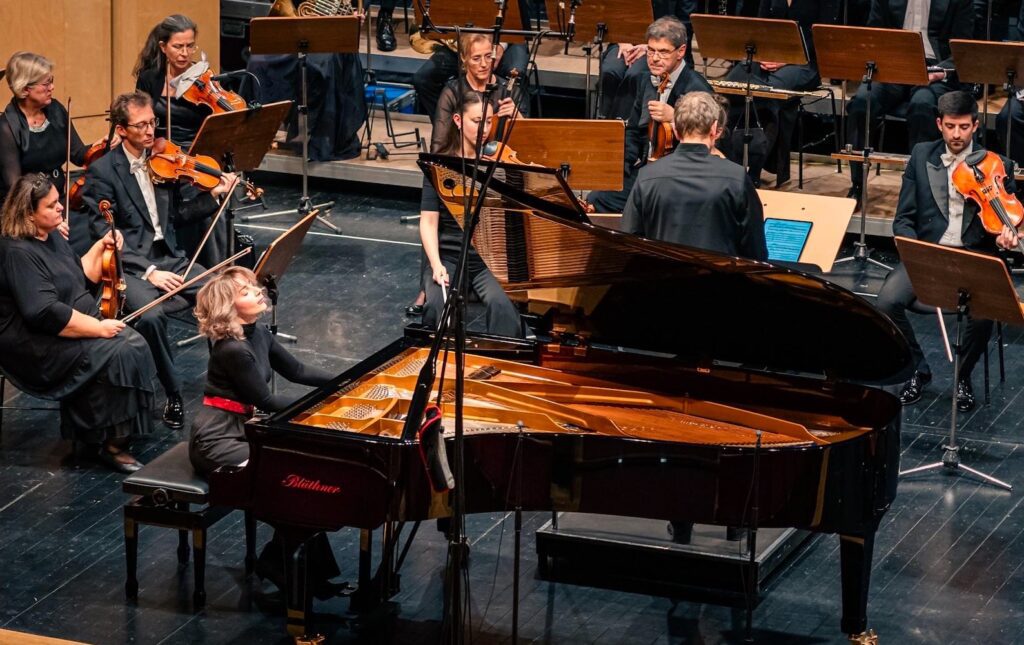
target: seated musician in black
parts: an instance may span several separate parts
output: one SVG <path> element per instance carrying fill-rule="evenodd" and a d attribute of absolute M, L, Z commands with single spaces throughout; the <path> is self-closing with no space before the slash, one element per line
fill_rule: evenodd
<path fill-rule="evenodd" d="M 676 17 L 665 17 L 657 20 L 649 26 L 646 35 L 647 44 L 646 57 L 650 72 L 647 82 L 640 83 L 626 127 L 624 163 L 624 188 L 620 191 L 593 191 L 588 199 L 598 213 L 617 213 L 622 211 L 639 168 L 647 163 L 650 151 L 648 127 L 652 120 L 661 123 L 671 123 L 673 116 L 673 105 L 685 94 L 695 91 L 711 92 L 712 88 L 703 77 L 684 61 L 686 50 L 686 27 Z M 659 93 L 658 88 L 663 85 L 665 89 Z"/>
<path fill-rule="evenodd" d="M 839 10 L 839 0 L 760 0 L 758 16 L 762 18 L 792 20 L 798 23 L 807 47 L 808 64 L 800 65 L 769 62 L 754 63 L 749 76 L 743 63 L 738 64 L 726 75 L 726 80 L 745 83 L 749 77 L 752 84 L 768 85 L 777 89 L 804 91 L 817 89 L 820 84 L 812 33 L 813 24 L 835 24 Z M 776 175 L 776 187 L 788 183 L 790 176 L 790 146 L 798 115 L 798 100 L 755 99 L 756 120 L 763 127 L 766 139 L 766 159 L 765 168 Z M 730 118 L 736 130 L 743 127 L 744 97 L 731 96 Z M 750 164 L 751 179 L 759 186 L 761 168 Z M 734 156 L 743 154 L 733 149 Z"/>
<path fill-rule="evenodd" d="M 871 102 L 872 131 L 876 132 L 882 118 L 908 102 L 906 115 L 909 144 L 911 148 L 922 142 L 934 141 L 937 137 L 933 124 L 937 114 L 936 109 L 938 99 L 945 94 L 960 88 L 955 71 L 949 44 L 950 39 L 971 39 L 974 27 L 974 16 L 971 0 L 872 0 L 868 26 L 920 32 L 923 41 L 927 65 L 940 67 L 948 71 L 928 72 L 928 85 L 916 87 L 876 82 L 872 83 L 870 98 Z M 866 85 L 862 85 L 848 107 L 848 140 L 858 151 L 864 147 L 864 125 L 868 97 Z M 851 163 L 852 186 L 849 195 L 859 200 L 861 195 L 862 177 L 862 163 Z"/>
<path fill-rule="evenodd" d="M 84 200 L 89 210 L 94 236 L 98 237 L 109 228 L 98 209 L 99 201 L 108 200 L 112 203 L 117 227 L 126 238 L 122 258 L 127 286 L 126 305 L 127 311 L 134 311 L 184 283 L 182 276 L 190 261 L 176 244 L 175 229 L 180 224 L 206 218 L 218 209 L 217 197 L 225 193 L 234 176 L 226 172 L 220 184 L 208 194 L 184 183 L 154 184 L 148 172 L 147 160 L 155 142 L 154 134 L 156 122 L 150 97 L 142 91 L 119 95 L 111 105 L 111 118 L 122 143 L 89 167 Z M 167 398 L 163 418 L 166 425 L 174 429 L 183 428 L 184 418 L 180 379 L 176 371 L 167 332 L 167 317 L 165 307 L 173 306 L 168 302 L 149 310 L 134 324 L 150 345 Z M 194 285 L 181 294 L 192 299 L 200 285 Z M 205 270 L 197 264 L 188 277 L 193 277 Z"/>
<path fill-rule="evenodd" d="M 647 44 L 643 43 L 634 44 L 622 42 L 611 44 L 605 52 L 600 63 L 600 93 L 599 118 L 627 120 L 629 118 L 636 92 L 640 82 L 651 75 L 646 56 Z M 691 46 L 692 38 L 690 15 L 698 10 L 697 0 L 651 0 L 654 20 L 671 15 L 682 21 L 687 33 L 684 60 L 691 67 L 695 66 Z"/>
<path fill-rule="evenodd" d="M 958 91 L 944 94 L 938 101 L 940 141 L 919 143 L 913 150 L 904 174 L 893 226 L 894 235 L 985 253 L 995 252 L 995 237 L 985 232 L 974 201 L 966 201 L 951 185 L 952 171 L 969 153 L 978 148 L 972 140 L 979 125 L 977 103 L 968 92 Z M 887 277 L 877 298 L 877 307 L 893 320 L 908 340 L 916 367 L 914 375 L 903 387 L 900 398 L 904 405 L 916 403 L 932 377 L 930 368 L 907 316 L 907 308 L 915 302 L 915 294 L 904 265 L 898 265 Z M 992 321 L 969 319 L 965 339 L 965 348 L 957 391 L 957 408 L 966 412 L 975 407 L 971 376 L 972 370 L 985 350 L 992 328 Z M 1012 163 L 1004 159 L 1007 170 L 1006 189 L 1016 193 Z"/>
<path fill-rule="evenodd" d="M 710 93 L 691 92 L 679 100 L 674 111 L 674 127 L 681 141 L 673 153 L 641 169 L 623 211 L 622 230 L 639 236 L 756 260 L 767 260 L 762 207 L 755 188 L 741 166 L 711 153 L 720 131 L 721 106 Z"/>
<path fill-rule="evenodd" d="M 57 229 L 62 222 L 63 206 L 49 176 L 37 173 L 21 177 L 14 182 L 4 204 L 0 234 L 0 368 L 19 389 L 35 397 L 60 401 L 61 436 L 95 446 L 100 461 L 115 471 L 130 473 L 142 466 L 127 450 L 131 437 L 149 433 L 155 371 L 151 354 L 142 337 L 117 319 L 98 320 L 97 296 L 91 288 L 101 281 L 103 251 L 116 242 L 109 231 L 79 259 Z"/>
<path fill-rule="evenodd" d="M 420 236 L 429 265 L 430 279 L 424 279 L 426 298 L 423 320 L 425 326 L 436 328 L 459 257 L 463 234 L 462 229 L 442 201 L 429 177 L 425 177 L 421 199 Z M 509 337 L 523 337 L 524 331 L 519 314 L 505 292 L 474 249 L 470 247 L 467 269 L 468 283 L 486 307 L 486 329 L 488 333 Z M 447 145 L 438 154 L 460 155 L 472 159 L 475 155 L 478 129 L 489 127 L 490 116 L 484 121 L 482 96 L 475 92 L 466 92 L 462 109 L 452 116 L 454 125 Z"/>
<path fill-rule="evenodd" d="M 195 313 L 199 323 L 199 330 L 211 343 L 203 405 L 192 424 L 189 446 L 190 460 L 197 473 L 205 477 L 221 466 L 237 466 L 245 464 L 249 458 L 249 447 L 243 427 L 256 409 L 267 412 L 281 411 L 294 397 L 273 393 L 269 384 L 275 371 L 290 381 L 312 386 L 328 384 L 333 375 L 321 369 L 301 363 L 279 344 L 266 325 L 257 322 L 269 306 L 263 290 L 251 270 L 241 267 L 230 267 L 208 281 L 197 294 Z M 340 573 L 326 537 L 320 533 L 311 543 L 314 575 L 314 593 L 323 598 L 335 595 L 338 588 L 327 581 Z M 255 567 L 259 575 L 284 588 L 283 544 L 276 534 L 263 550 Z"/>

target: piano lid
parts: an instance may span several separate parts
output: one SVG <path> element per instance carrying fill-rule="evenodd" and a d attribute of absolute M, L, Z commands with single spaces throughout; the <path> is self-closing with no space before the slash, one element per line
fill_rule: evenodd
<path fill-rule="evenodd" d="M 474 247 L 507 292 L 524 292 L 534 312 L 549 308 L 581 314 L 582 333 L 592 343 L 657 353 L 700 367 L 717 362 L 776 372 L 799 372 L 858 382 L 891 383 L 903 380 L 912 368 L 907 341 L 888 318 L 853 293 L 819 278 L 769 264 L 646 239 L 594 225 L 587 220 L 559 171 L 547 167 L 498 164 L 474 237 Z M 452 194 L 463 186 L 462 159 L 421 153 L 419 164 L 461 225 L 462 198 Z M 486 162 L 477 175 L 482 180 Z"/>

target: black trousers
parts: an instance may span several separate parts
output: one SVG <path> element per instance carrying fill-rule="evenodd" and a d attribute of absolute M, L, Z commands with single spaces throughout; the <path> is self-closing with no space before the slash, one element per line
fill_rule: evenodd
<path fill-rule="evenodd" d="M 416 91 L 419 109 L 433 119 L 437 111 L 437 104 L 446 83 L 459 73 L 459 62 L 456 53 L 446 47 L 439 46 L 413 75 L 412 83 Z M 525 44 L 515 43 L 506 48 L 497 67 L 496 74 L 508 78 L 510 70 L 514 69 L 518 71 L 520 79 L 527 79 L 526 70 L 529 60 L 529 52 Z"/>
<path fill-rule="evenodd" d="M 1024 164 L 1024 105 L 1015 97 L 1006 103 L 997 116 L 996 123 L 996 134 L 999 141 L 997 151 L 1001 154 L 1006 153 L 1006 134 L 1007 120 L 1011 121 L 1011 134 L 1009 156 L 1018 165 Z"/>
<path fill-rule="evenodd" d="M 189 304 L 195 304 L 195 295 L 205 281 L 200 281 L 173 298 L 149 310 L 131 324 L 145 339 L 151 350 L 157 370 L 157 375 L 167 395 L 181 393 L 181 380 L 176 370 L 170 341 L 167 334 L 168 313 L 183 308 L 182 297 Z M 127 313 L 137 310 L 161 296 L 164 292 L 149 282 L 133 275 L 126 275 L 125 280 L 127 289 L 125 307 Z M 181 274 L 188 265 L 189 259 L 173 257 L 168 251 L 163 241 L 154 243 L 150 258 L 159 270 L 170 271 Z M 193 277 L 203 272 L 205 268 L 196 263 L 189 275 Z"/>
<path fill-rule="evenodd" d="M 777 185 L 789 180 L 791 143 L 798 119 L 798 100 L 783 101 L 766 99 L 754 99 L 753 106 L 756 116 L 752 114 L 751 124 L 760 123 L 765 133 L 767 148 L 764 152 L 767 171 L 777 174 Z M 777 89 L 805 91 L 816 89 L 820 84 L 820 77 L 814 65 L 786 65 L 773 72 L 765 72 L 754 62 L 750 75 L 743 64 L 736 65 L 727 75 L 727 81 L 746 82 L 749 76 L 751 83 L 767 85 Z M 734 131 L 742 131 L 745 115 L 745 101 L 743 97 L 730 96 L 730 112 L 729 127 Z M 754 168 L 752 163 L 750 171 L 756 186 L 760 183 L 760 168 Z"/>
<path fill-rule="evenodd" d="M 902 105 L 909 102 L 906 114 L 910 148 L 921 142 L 934 141 L 941 136 L 936 124 L 938 99 L 946 93 L 960 88 L 954 83 L 937 82 L 924 86 L 906 86 L 883 83 L 872 83 L 870 95 L 871 104 L 872 132 L 876 133 L 883 116 L 893 112 Z M 863 149 L 865 130 L 865 115 L 868 103 L 868 93 L 865 85 L 862 85 L 848 107 L 847 124 L 848 140 L 856 150 Z M 854 186 L 860 186 L 862 182 L 862 163 L 851 163 L 851 176 Z"/>
<path fill-rule="evenodd" d="M 478 260 L 470 262 L 469 274 L 470 286 L 480 299 L 486 310 L 486 333 L 519 339 L 524 336 L 523 325 L 518 312 L 492 273 Z M 426 326 L 436 329 L 444 304 L 444 296 L 440 286 L 433 280 L 428 262 L 423 278 L 426 298 L 422 322 Z M 450 277 L 454 280 L 455 266 L 455 259 L 442 256 L 442 261 Z"/>
<path fill-rule="evenodd" d="M 888 315 L 902 332 L 909 342 L 913 362 L 919 372 L 930 374 L 931 370 L 915 334 L 907 315 L 907 309 L 917 300 L 904 265 L 899 264 L 887 277 L 879 293 L 876 304 L 879 310 Z M 965 334 L 960 375 L 961 379 L 970 380 L 973 369 L 986 350 L 993 326 L 992 321 L 973 318 L 968 316 Z M 952 328 L 949 333 L 956 333 Z M 953 343 L 955 338 L 950 338 Z"/>

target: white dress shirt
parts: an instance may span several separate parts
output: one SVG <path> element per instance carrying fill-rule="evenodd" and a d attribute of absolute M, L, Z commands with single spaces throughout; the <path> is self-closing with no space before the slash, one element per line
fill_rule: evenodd
<path fill-rule="evenodd" d="M 952 179 L 954 170 L 971 152 L 973 148 L 973 141 L 960 154 L 954 155 L 947 147 L 945 152 L 942 156 L 942 162 L 946 167 L 948 197 L 948 228 L 939 241 L 940 245 L 955 247 L 963 247 L 962 237 L 963 215 L 965 200 L 954 185 Z"/>
<path fill-rule="evenodd" d="M 908 0 L 903 29 L 919 33 L 923 40 L 925 57 L 932 60 L 936 59 L 936 55 L 931 45 L 928 35 L 928 26 L 931 4 L 931 0 Z"/>
<path fill-rule="evenodd" d="M 155 233 L 154 241 L 164 240 L 164 235 L 160 223 L 155 191 L 146 163 L 148 156 L 145 152 L 143 157 L 136 157 L 124 146 L 124 152 L 130 164 L 130 170 L 137 182 L 143 195 Z"/>

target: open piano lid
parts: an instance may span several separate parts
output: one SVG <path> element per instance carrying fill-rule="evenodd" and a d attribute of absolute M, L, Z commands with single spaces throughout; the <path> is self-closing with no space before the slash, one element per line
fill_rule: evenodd
<path fill-rule="evenodd" d="M 911 368 L 908 343 L 889 319 L 851 292 L 819 278 L 769 264 L 642 238 L 591 224 L 581 209 L 559 171 L 549 168 L 498 163 L 474 237 L 474 247 L 507 292 L 526 292 L 532 310 L 541 311 L 555 301 L 583 316 L 588 342 L 661 354 L 700 368 L 715 362 L 737 364 L 749 369 L 822 375 L 828 378 L 868 383 L 893 383 L 903 380 Z M 451 194 L 463 185 L 462 158 L 421 154 L 419 164 L 461 225 L 462 198 Z M 483 161 L 478 177 L 482 180 L 489 163 Z"/>

